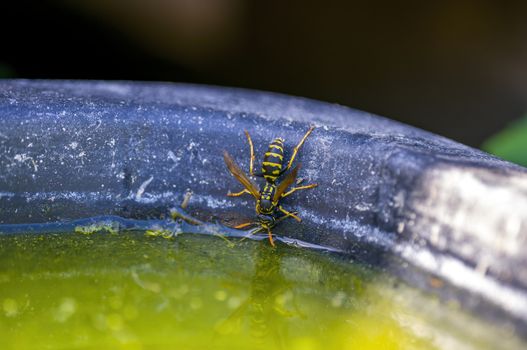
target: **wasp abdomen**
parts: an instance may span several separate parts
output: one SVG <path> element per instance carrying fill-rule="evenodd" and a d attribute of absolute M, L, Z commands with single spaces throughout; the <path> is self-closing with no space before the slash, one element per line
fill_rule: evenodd
<path fill-rule="evenodd" d="M 267 181 L 274 182 L 277 178 L 282 170 L 282 166 L 284 154 L 284 140 L 281 138 L 275 138 L 271 143 L 267 151 L 264 156 L 264 160 L 262 164 L 262 172 L 263 176 Z"/>

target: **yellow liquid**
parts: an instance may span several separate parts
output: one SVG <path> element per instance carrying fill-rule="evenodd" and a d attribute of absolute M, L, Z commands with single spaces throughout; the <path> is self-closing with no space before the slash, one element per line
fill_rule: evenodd
<path fill-rule="evenodd" d="M 522 342 L 509 331 L 490 326 L 448 304 L 444 304 L 374 269 L 325 254 L 280 245 L 275 250 L 266 242 L 227 240 L 214 237 L 187 234 L 173 239 L 145 236 L 144 231 L 122 234 L 97 233 L 90 235 L 74 234 L 0 236 L 0 349 L 43 349 L 47 348 L 76 349 L 299 349 L 447 349 L 522 348 Z"/>

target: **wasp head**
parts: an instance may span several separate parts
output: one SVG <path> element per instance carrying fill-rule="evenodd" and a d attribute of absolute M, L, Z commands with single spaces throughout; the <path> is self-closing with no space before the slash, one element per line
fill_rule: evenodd
<path fill-rule="evenodd" d="M 272 213 L 274 209 L 274 206 L 271 200 L 266 198 L 262 198 L 259 202 L 259 211 L 263 213 Z"/>

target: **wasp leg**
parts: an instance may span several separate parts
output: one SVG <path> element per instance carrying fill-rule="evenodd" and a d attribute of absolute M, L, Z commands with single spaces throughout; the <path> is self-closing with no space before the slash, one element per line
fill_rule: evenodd
<path fill-rule="evenodd" d="M 224 236 L 220 234 L 216 233 L 213 234 L 213 235 L 222 239 L 226 242 L 228 247 L 231 248 L 232 248 L 236 245 L 234 243 L 229 240 Z"/>
<path fill-rule="evenodd" d="M 278 223 L 288 218 L 289 217 L 291 216 L 285 215 L 281 217 L 275 220 L 277 221 L 274 223 Z M 299 213 L 296 211 L 293 212 L 291 212 L 291 214 L 296 215 Z"/>
<path fill-rule="evenodd" d="M 304 143 L 306 139 L 315 128 L 315 126 L 311 126 L 299 143 L 294 149 L 293 153 L 286 168 L 285 168 L 283 172 L 287 171 L 286 170 L 290 169 L 297 154 L 299 150 L 302 146 Z"/>
<path fill-rule="evenodd" d="M 251 176 L 255 176 L 253 169 L 254 161 L 255 157 L 254 152 L 254 148 L 252 140 L 248 131 L 246 130 L 244 130 L 246 136 L 250 147 L 250 174 Z"/>
<path fill-rule="evenodd" d="M 271 230 L 269 227 L 267 228 L 269 240 L 272 247 L 276 247 L 276 246 L 273 239 Z"/>
<path fill-rule="evenodd" d="M 292 188 L 292 189 L 287 192 L 282 194 L 281 198 L 283 198 L 290 195 L 296 191 L 299 190 L 308 189 L 313 188 L 318 186 L 318 184 L 309 184 L 311 185 L 306 185 Z"/>
<path fill-rule="evenodd" d="M 246 235 L 242 238 L 241 237 L 240 242 L 248 238 L 252 235 L 257 233 L 263 230 L 264 228 L 262 227 L 260 227 L 252 230 Z"/>
<path fill-rule="evenodd" d="M 170 211 L 171 218 L 175 221 L 178 219 L 181 219 L 193 225 L 201 225 L 205 223 L 193 217 L 192 217 L 184 212 L 183 210 L 179 210 L 178 208 L 172 208 Z"/>
<path fill-rule="evenodd" d="M 235 193 L 230 193 L 232 192 L 227 193 L 227 196 L 232 197 L 237 197 L 242 195 L 246 193 L 249 194 L 251 194 L 251 192 L 246 189 L 243 189 L 242 191 Z"/>
<path fill-rule="evenodd" d="M 239 229 L 244 228 L 249 226 L 257 224 L 258 223 L 252 222 L 246 222 L 248 223 L 243 223 L 235 226 L 232 228 Z"/>
<path fill-rule="evenodd" d="M 186 209 L 190 200 L 191 197 L 193 193 L 189 190 L 188 189 L 184 196 L 184 198 L 182 202 L 181 207 L 182 209 Z"/>
<path fill-rule="evenodd" d="M 287 216 L 291 216 L 292 217 L 299 222 L 303 221 L 296 215 L 286 210 L 281 206 L 278 206 L 278 209 L 282 212 Z"/>
<path fill-rule="evenodd" d="M 249 234 L 250 235 L 252 235 L 264 230 L 264 228 L 262 227 L 258 227 L 260 228 L 256 228 L 252 230 Z"/>

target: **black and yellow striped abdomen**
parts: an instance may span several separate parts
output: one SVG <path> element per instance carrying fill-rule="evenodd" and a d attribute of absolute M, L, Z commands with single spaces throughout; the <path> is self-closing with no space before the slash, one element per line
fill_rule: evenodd
<path fill-rule="evenodd" d="M 282 166 L 284 154 L 284 140 L 281 138 L 276 138 L 270 143 L 268 150 L 265 154 L 264 159 L 262 165 L 262 173 L 264 178 L 268 181 L 274 183 L 282 170 Z"/>

